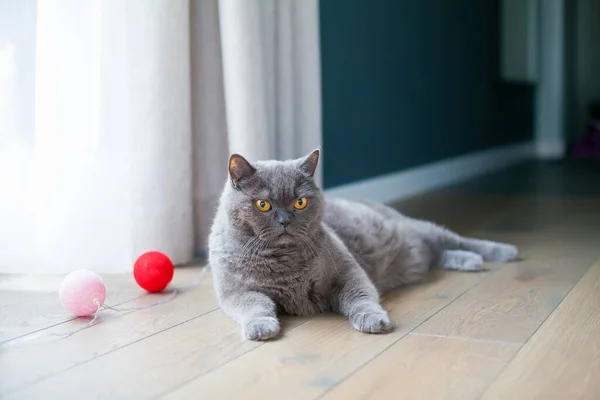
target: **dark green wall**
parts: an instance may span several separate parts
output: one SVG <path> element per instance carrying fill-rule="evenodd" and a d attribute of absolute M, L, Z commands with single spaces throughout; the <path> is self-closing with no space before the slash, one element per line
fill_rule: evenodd
<path fill-rule="evenodd" d="M 532 136 L 533 92 L 528 86 L 502 84 L 498 79 L 499 24 L 498 1 L 474 0 L 320 0 L 320 19 L 322 67 L 324 183 L 328 187 L 385 174 L 478 150 L 528 139 Z"/>

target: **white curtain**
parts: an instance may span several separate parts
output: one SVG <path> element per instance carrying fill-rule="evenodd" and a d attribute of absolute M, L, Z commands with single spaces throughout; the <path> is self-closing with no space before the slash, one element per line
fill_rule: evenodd
<path fill-rule="evenodd" d="M 320 87 L 317 0 L 0 0 L 0 272 L 33 273 L 64 273 L 81 267 L 104 273 L 130 271 L 133 260 L 144 251 L 155 249 L 165 252 L 177 263 L 187 262 L 204 249 L 217 198 L 226 180 L 227 157 L 235 151 L 253 159 L 298 157 L 321 145 Z"/>

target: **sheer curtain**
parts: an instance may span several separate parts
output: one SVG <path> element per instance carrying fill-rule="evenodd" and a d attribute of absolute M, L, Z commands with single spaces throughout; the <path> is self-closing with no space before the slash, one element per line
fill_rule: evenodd
<path fill-rule="evenodd" d="M 219 193 L 225 183 L 227 159 L 231 152 L 238 152 L 252 159 L 297 157 L 321 145 L 320 90 L 317 0 L 2 0 L 0 10 L 0 272 L 55 273 L 85 268 L 100 272 L 128 272 L 135 257 L 151 248 L 166 252 L 176 263 L 187 262 L 206 247 L 206 238 Z"/>

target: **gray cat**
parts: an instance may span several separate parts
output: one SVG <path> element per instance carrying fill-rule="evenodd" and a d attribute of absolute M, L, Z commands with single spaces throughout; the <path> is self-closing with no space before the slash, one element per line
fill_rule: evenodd
<path fill-rule="evenodd" d="M 506 262 L 517 258 L 517 248 L 512 245 L 462 237 L 430 222 L 408 218 L 391 208 L 377 203 L 340 200 L 325 200 L 313 179 L 320 152 L 316 150 L 302 159 L 285 161 L 262 161 L 251 164 L 240 155 L 234 154 L 229 161 L 229 179 L 222 194 L 209 239 L 209 256 L 216 292 L 224 312 L 240 324 L 247 340 L 268 340 L 281 332 L 277 314 L 306 315 L 331 311 L 344 314 L 355 329 L 367 333 L 383 333 L 393 329 L 387 314 L 380 304 L 380 295 L 392 289 L 421 281 L 432 267 L 475 272 L 482 268 L 484 261 Z"/>

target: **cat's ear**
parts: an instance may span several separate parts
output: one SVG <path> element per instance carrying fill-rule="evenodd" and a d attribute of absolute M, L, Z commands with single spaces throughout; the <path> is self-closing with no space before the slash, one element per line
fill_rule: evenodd
<path fill-rule="evenodd" d="M 299 168 L 310 176 L 313 177 L 317 167 L 320 155 L 320 151 L 321 150 L 317 149 L 302 159 L 300 160 L 300 164 Z"/>
<path fill-rule="evenodd" d="M 229 173 L 232 185 L 235 187 L 237 187 L 240 180 L 247 178 L 253 175 L 257 171 L 245 158 L 238 154 L 231 154 L 229 161 Z"/>

